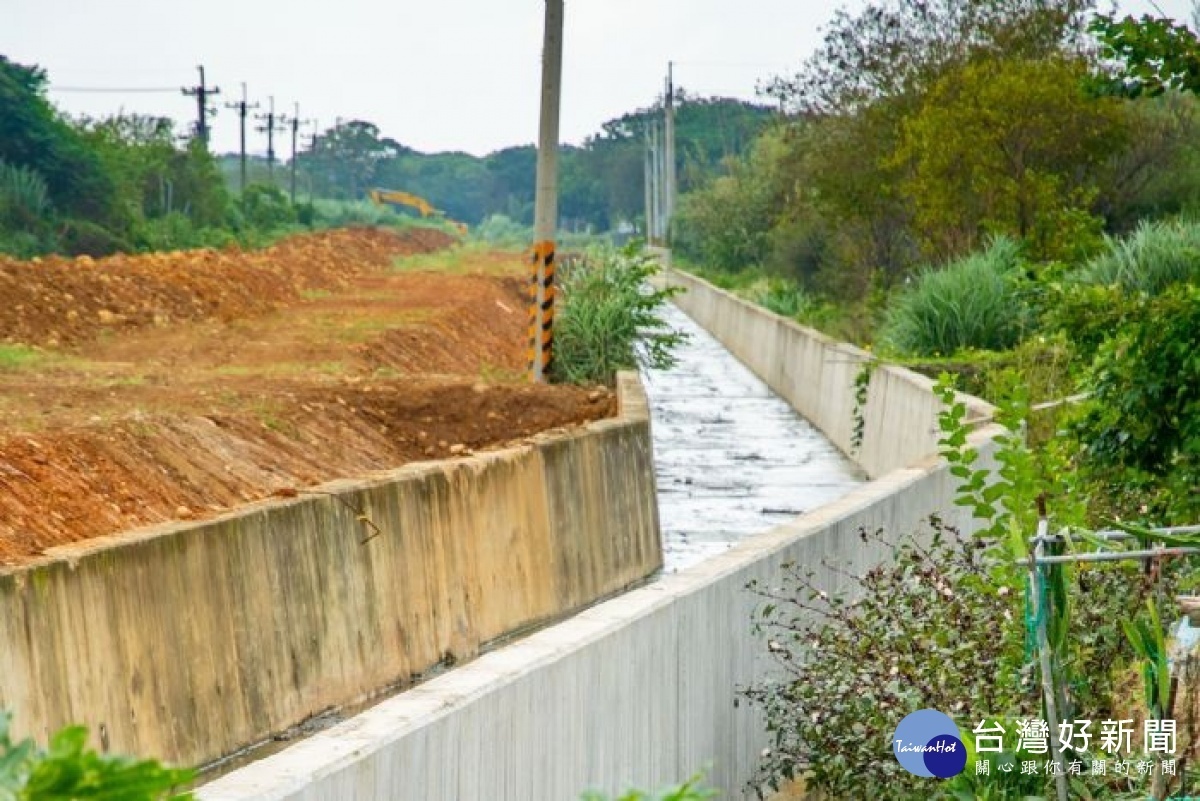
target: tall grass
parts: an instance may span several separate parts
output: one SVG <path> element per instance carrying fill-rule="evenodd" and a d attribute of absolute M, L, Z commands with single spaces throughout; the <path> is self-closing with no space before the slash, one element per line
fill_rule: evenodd
<path fill-rule="evenodd" d="M 1156 295 L 1172 284 L 1200 282 L 1200 222 L 1179 220 L 1151 222 L 1143 221 L 1134 232 L 1124 239 L 1107 238 L 1105 251 L 1071 274 L 1069 278 L 1072 283 L 1098 285 L 1119 285 L 1126 289 Z"/>
<path fill-rule="evenodd" d="M 611 383 L 617 371 L 642 367 L 668 368 L 674 364 L 673 350 L 686 336 L 671 329 L 660 315 L 660 309 L 673 292 L 652 289 L 645 282 L 660 269 L 653 257 L 641 253 L 637 244 L 618 251 L 605 250 L 560 268 L 559 299 L 551 374 L 554 380 L 578 384 Z"/>
<path fill-rule="evenodd" d="M 793 281 L 776 277 L 771 277 L 752 284 L 740 293 L 753 302 L 779 315 L 798 320 L 806 320 L 819 314 L 822 304 L 802 287 Z"/>
<path fill-rule="evenodd" d="M 1011 239 L 998 236 L 986 249 L 939 268 L 926 268 L 915 277 L 913 285 L 894 298 L 887 310 L 880 339 L 887 346 L 904 355 L 917 356 L 949 355 L 966 349 L 1003 350 L 1019 342 L 1029 321 L 1030 310 L 1022 295 L 1020 283 L 1024 268 L 1019 245 Z"/>
<path fill-rule="evenodd" d="M 39 222 L 49 211 L 50 204 L 47 186 L 41 175 L 32 169 L 8 164 L 0 159 L 0 227 L 18 228 Z"/>

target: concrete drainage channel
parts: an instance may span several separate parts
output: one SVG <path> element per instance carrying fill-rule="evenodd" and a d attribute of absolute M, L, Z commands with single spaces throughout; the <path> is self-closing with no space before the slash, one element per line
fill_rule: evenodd
<path fill-rule="evenodd" d="M 669 371 L 649 371 L 643 376 L 650 401 L 665 573 L 678 571 L 724 551 L 737 542 L 836 499 L 865 481 L 864 473 L 694 321 L 673 305 L 665 315 L 672 327 L 689 335 L 689 341 L 677 351 L 678 365 Z"/>
<path fill-rule="evenodd" d="M 675 574 L 609 601 L 471 661 L 314 736 L 205 785 L 197 791 L 201 801 L 289 801 L 357 798 L 423 801 L 454 798 L 553 799 L 576 797 L 583 789 L 619 780 L 649 786 L 677 779 L 702 763 L 670 744 L 674 732 L 702 732 L 688 740 L 705 760 L 724 753 L 721 771 L 736 769 L 725 741 L 747 727 L 730 719 L 734 705 L 720 695 L 735 686 L 751 661 L 744 582 L 753 572 L 736 571 L 731 590 L 719 579 L 733 562 L 751 564 L 779 545 L 778 532 L 742 554 L 721 555 L 738 542 L 786 524 L 820 531 L 867 508 L 863 500 L 846 499 L 840 512 L 829 504 L 863 484 L 864 473 L 679 309 L 668 308 L 669 324 L 691 335 L 674 369 L 643 376 L 651 409 L 665 572 Z M 652 737 L 654 748 L 630 735 L 630 720 L 640 720 L 634 731 L 653 728 L 645 711 L 666 728 Z M 692 675 L 699 667 L 684 650 L 720 655 L 704 664 L 717 672 Z M 800 549 L 816 548 L 824 540 L 815 534 L 798 538 Z M 615 710 L 616 731 L 590 722 Z M 564 742 L 570 759 L 545 758 Z M 700 713 L 698 726 L 671 715 Z M 821 506 L 826 508 L 801 523 L 796 517 Z M 737 644 L 709 642 L 706 637 L 736 638 Z M 762 747 L 754 738 L 748 754 Z"/>

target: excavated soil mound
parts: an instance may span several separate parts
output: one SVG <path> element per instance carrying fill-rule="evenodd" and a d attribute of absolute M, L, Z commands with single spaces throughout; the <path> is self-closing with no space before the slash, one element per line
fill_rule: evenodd
<path fill-rule="evenodd" d="M 149 524 L 209 516 L 270 495 L 292 495 L 330 479 L 389 469 L 416 460 L 447 458 L 520 440 L 538 431 L 583 423 L 615 413 L 615 397 L 604 388 L 530 386 L 524 381 L 525 298 L 520 257 L 468 251 L 438 257 L 428 265 L 404 257 L 448 246 L 450 239 L 438 231 L 391 232 L 362 229 L 298 236 L 259 252 L 201 251 L 103 259 L 0 261 L 0 344 L 0 384 L 0 565 L 21 564 L 50 547 Z"/>

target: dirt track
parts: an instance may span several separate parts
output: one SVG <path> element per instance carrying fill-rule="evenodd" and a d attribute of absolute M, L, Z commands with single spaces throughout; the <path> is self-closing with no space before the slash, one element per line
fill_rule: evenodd
<path fill-rule="evenodd" d="M 520 260 L 510 254 L 468 253 L 455 256 L 412 257 L 450 245 L 448 237 L 430 230 L 406 234 L 356 230 L 295 237 L 275 247 L 249 254 L 233 251 L 33 262 L 0 261 L 0 384 L 0 565 L 20 563 L 55 545 L 162 521 L 202 517 L 274 494 L 288 494 L 324 481 L 519 440 L 538 431 L 608 416 L 615 402 L 607 391 L 527 385 L 523 380 L 525 305 Z"/>

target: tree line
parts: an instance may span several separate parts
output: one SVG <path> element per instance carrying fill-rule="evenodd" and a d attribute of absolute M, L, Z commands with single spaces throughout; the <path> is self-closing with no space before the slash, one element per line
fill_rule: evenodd
<path fill-rule="evenodd" d="M 303 182 L 318 197 L 353 200 L 363 198 L 371 187 L 398 189 L 418 194 L 455 219 L 474 224 L 498 213 L 527 226 L 533 221 L 536 150 L 533 145 L 508 147 L 479 158 L 463 152 L 421 153 L 381 134 L 378 126 L 366 121 L 349 121 L 322 132 L 311 149 L 298 155 L 298 169 L 304 176 Z M 602 129 L 579 146 L 564 145 L 560 152 L 559 209 L 563 229 L 607 231 L 624 222 L 637 226 L 643 215 L 643 170 L 646 129 L 662 112 L 653 107 L 639 109 L 603 124 Z M 723 98 L 700 98 L 682 91 L 678 100 L 677 121 L 681 188 L 685 191 L 699 186 L 723 169 L 725 162 L 743 153 L 772 119 L 772 111 L 763 105 Z"/>
<path fill-rule="evenodd" d="M 862 298 L 904 279 L 915 268 L 964 256 L 998 235 L 1014 237 L 1036 261 L 1072 261 L 1098 249 L 1105 234 L 1125 233 L 1146 217 L 1158 218 L 1194 209 L 1200 197 L 1200 144 L 1195 96 L 1175 91 L 1130 100 L 1130 84 L 1114 77 L 1115 51 L 1103 47 L 1094 0 L 875 0 L 854 13 L 843 9 L 832 19 L 820 48 L 796 74 L 772 79 L 767 91 L 791 111 L 788 120 L 767 130 L 727 174 L 684 198 L 674 234 L 677 247 L 696 259 L 730 268 L 759 265 L 839 298 Z"/>
<path fill-rule="evenodd" d="M 48 77 L 39 66 L 18 64 L 0 55 L 0 252 L 26 258 L 48 252 L 100 255 L 114 252 L 261 242 L 283 231 L 306 225 L 377 220 L 361 208 L 370 188 L 400 189 L 423 197 L 451 218 L 474 224 L 499 214 L 519 226 L 532 224 L 536 155 L 533 145 L 508 147 L 482 157 L 459 152 L 422 153 L 385 134 L 366 119 L 341 122 L 323 131 L 296 157 L 297 203 L 288 197 L 291 164 L 269 166 L 263 159 L 250 159 L 247 189 L 242 193 L 238 155 L 212 156 L 198 138 L 182 136 L 170 119 L 125 113 L 102 119 L 71 119 L 47 99 Z M 569 230 L 602 232 L 622 226 L 639 230 L 642 217 L 645 128 L 661 111 L 648 106 L 610 121 L 580 146 L 563 146 L 560 159 L 560 209 L 562 226 Z M 747 149 L 772 120 L 773 112 L 764 106 L 737 100 L 693 96 L 683 92 L 677 110 L 681 186 L 685 191 L 704 185 Z"/>

